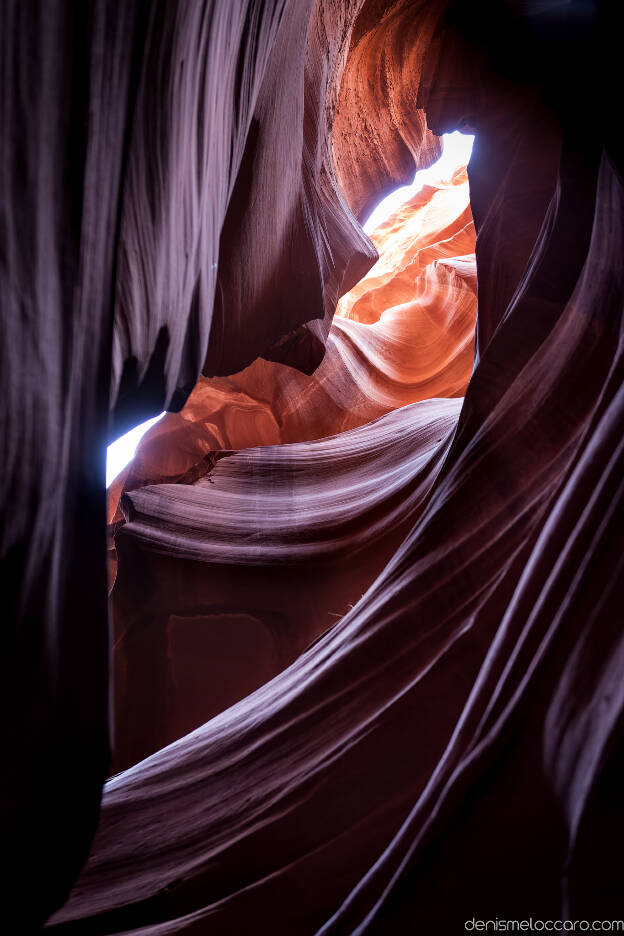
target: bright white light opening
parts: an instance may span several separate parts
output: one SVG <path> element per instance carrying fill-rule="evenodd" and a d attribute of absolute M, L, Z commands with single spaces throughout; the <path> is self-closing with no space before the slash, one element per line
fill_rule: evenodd
<path fill-rule="evenodd" d="M 108 446 L 107 451 L 106 480 L 106 486 L 109 487 L 113 481 L 134 456 L 138 443 L 147 430 L 164 416 L 164 412 L 159 415 L 148 420 L 137 426 Z"/>
<path fill-rule="evenodd" d="M 366 233 L 370 235 L 373 231 L 406 201 L 412 197 L 426 184 L 432 184 L 450 180 L 457 169 L 467 163 L 470 157 L 475 136 L 456 131 L 452 133 L 443 135 L 443 151 L 439 160 L 427 169 L 416 172 L 414 180 L 411 185 L 398 188 L 379 203 L 368 218 L 363 226 Z"/>

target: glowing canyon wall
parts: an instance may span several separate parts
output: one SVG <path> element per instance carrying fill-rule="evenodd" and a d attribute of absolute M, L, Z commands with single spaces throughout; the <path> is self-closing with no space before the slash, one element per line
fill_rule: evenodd
<path fill-rule="evenodd" d="M 461 402 L 450 398 L 463 394 L 472 370 L 476 291 L 474 236 L 466 173 L 462 170 L 448 183 L 425 187 L 372 234 L 381 259 L 358 285 L 342 299 L 328 338 L 324 360 L 311 378 L 284 365 L 259 360 L 231 379 L 201 379 L 181 413 L 167 415 L 146 434 L 131 465 L 109 492 L 112 536 L 115 708 L 115 770 L 126 767 L 191 730 L 275 676 L 363 595 L 410 530 L 442 460 L 441 441 L 455 425 Z M 407 405 L 394 419 L 379 418 Z"/>
<path fill-rule="evenodd" d="M 311 377 L 280 364 L 259 359 L 243 371 L 228 378 L 200 379 L 180 414 L 168 414 L 145 435 L 129 468 L 115 481 L 109 494 L 109 520 L 119 519 L 118 506 L 121 493 L 152 483 L 202 476 L 212 465 L 212 452 L 321 438 L 359 426 L 397 407 L 423 399 L 463 395 L 473 367 L 473 341 L 476 300 L 475 235 L 469 203 L 469 188 L 465 170 L 460 170 L 450 182 L 425 187 L 374 232 L 372 238 L 380 259 L 355 287 L 341 299 L 327 340 L 324 359 Z"/>
<path fill-rule="evenodd" d="M 5 915 L 16 933 L 46 926 L 58 934 L 374 934 L 459 932 L 467 918 L 621 918 L 623 674 L 624 197 L 622 152 L 615 133 L 617 37 L 609 5 L 418 0 L 200 0 L 190 3 L 16 2 L 0 11 L 1 79 L 2 561 L 9 666 L 2 688 L 8 721 L 1 804 L 7 871 Z M 380 196 L 437 158 L 440 135 L 460 127 L 477 135 L 467 174 L 423 191 L 368 239 L 359 225 Z M 107 436 L 165 408 L 172 411 L 153 428 L 105 503 L 102 460 Z M 106 579 L 106 519 L 113 576 L 110 644 Z"/>

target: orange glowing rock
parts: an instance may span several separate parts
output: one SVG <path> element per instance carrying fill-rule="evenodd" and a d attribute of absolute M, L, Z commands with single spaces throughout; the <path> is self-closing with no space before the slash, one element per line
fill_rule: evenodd
<path fill-rule="evenodd" d="M 341 300 L 327 342 L 326 356 L 311 378 L 284 365 L 260 359 L 240 373 L 228 378 L 200 379 L 181 414 L 168 414 L 145 435 L 130 466 L 109 490 L 109 521 L 122 519 L 117 507 L 121 493 L 152 483 L 194 480 L 206 473 L 214 462 L 213 452 L 321 438 L 359 426 L 399 407 L 428 398 L 463 396 L 473 365 L 473 339 L 476 308 L 475 234 L 470 210 L 468 180 L 463 168 L 450 181 L 424 187 L 375 231 L 371 237 L 381 257 L 367 276 Z"/>
<path fill-rule="evenodd" d="M 396 211 L 372 236 L 381 258 L 365 279 L 343 299 L 329 335 L 325 360 L 311 377 L 278 363 L 260 360 L 232 378 L 201 379 L 181 414 L 168 414 L 146 434 L 130 467 L 110 490 L 111 534 L 123 527 L 111 552 L 111 572 L 120 571 L 114 586 L 116 755 L 113 769 L 122 769 L 207 720 L 267 681 L 290 663 L 366 590 L 415 521 L 443 459 L 438 443 L 453 430 L 472 367 L 476 296 L 474 233 L 465 168 L 449 181 L 426 187 Z M 232 643 L 258 646 L 253 667 L 232 650 Z M 206 655 L 220 678 L 205 679 Z M 358 552 L 357 574 L 347 557 Z M 123 510 L 116 506 L 124 490 Z M 188 664 L 199 665 L 200 678 Z M 403 506 L 395 506 L 400 489 Z M 311 600 L 300 597 L 309 588 Z"/>

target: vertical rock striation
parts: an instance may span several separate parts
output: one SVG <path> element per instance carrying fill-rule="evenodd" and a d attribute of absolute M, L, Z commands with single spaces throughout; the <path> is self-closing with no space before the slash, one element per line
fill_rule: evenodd
<path fill-rule="evenodd" d="M 335 188 L 328 151 L 333 105 L 360 2 L 316 4 L 289 0 L 216 0 L 174 5 L 156 0 L 132 4 L 94 0 L 78 6 L 65 0 L 33 1 L 4 3 L 0 16 L 2 137 L 0 167 L 2 213 L 0 279 L 2 308 L 1 555 L 8 638 L 9 675 L 3 686 L 5 712 L 12 711 L 1 796 L 4 842 L 12 858 L 7 890 L 22 916 L 20 928 L 31 929 L 61 902 L 87 853 L 108 761 L 108 630 L 104 547 L 105 501 L 103 465 L 106 439 L 165 407 L 180 408 L 202 370 L 237 369 L 310 320 L 329 321 L 336 298 L 374 261 L 374 252 Z M 311 351 L 281 347 L 281 359 L 309 369 L 321 354 L 317 339 Z M 241 309 L 224 345 L 219 336 L 219 301 Z M 283 297 L 304 284 L 306 302 L 288 306 Z M 248 257 L 249 235 L 262 239 L 262 250 Z M 287 244 L 297 244 L 299 265 L 288 262 Z M 262 178 L 262 199 L 247 182 Z M 268 204 L 273 205 L 271 226 L 262 227 Z"/>

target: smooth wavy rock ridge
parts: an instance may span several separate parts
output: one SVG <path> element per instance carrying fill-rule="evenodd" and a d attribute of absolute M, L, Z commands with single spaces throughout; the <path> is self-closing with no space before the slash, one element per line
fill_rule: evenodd
<path fill-rule="evenodd" d="M 190 3 L 8 0 L 0 8 L 1 569 L 6 658 L 1 816 L 5 861 L 3 921 L 8 932 L 73 934 L 329 936 L 460 932 L 471 919 L 621 920 L 624 685 L 624 160 L 618 134 L 620 37 L 613 4 L 432 0 L 197 0 Z M 459 128 L 476 134 L 467 174 L 422 191 L 369 240 L 359 225 L 382 195 L 437 159 L 441 135 Z M 106 440 L 164 409 L 171 413 L 154 428 L 106 504 L 104 459 Z M 119 561 L 107 613 L 106 519 Z"/>

